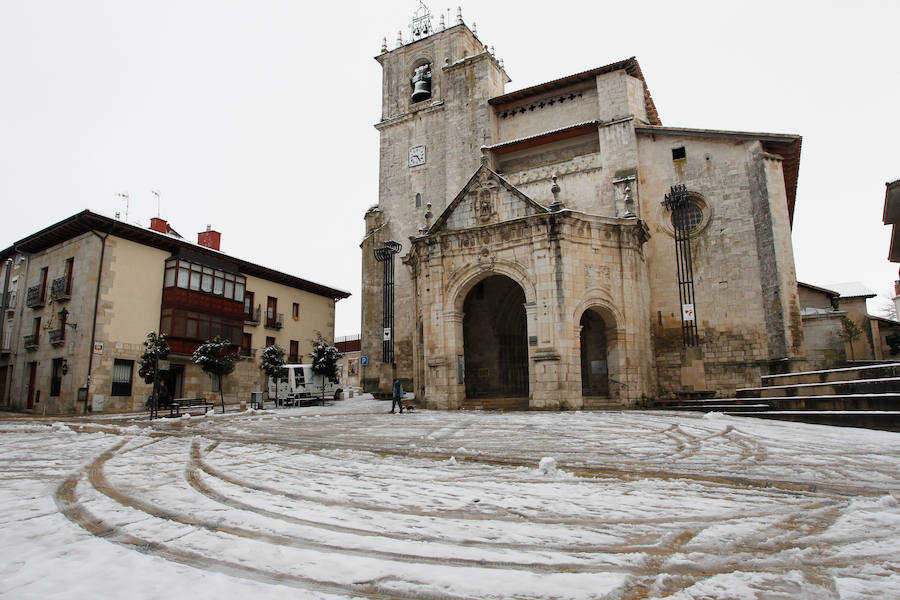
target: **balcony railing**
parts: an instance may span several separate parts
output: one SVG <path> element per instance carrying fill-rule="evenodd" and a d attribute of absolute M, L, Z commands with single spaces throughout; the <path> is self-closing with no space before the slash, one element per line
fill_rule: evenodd
<path fill-rule="evenodd" d="M 6 301 L 7 300 L 6 306 L 7 310 L 13 310 L 15 307 L 17 299 L 17 291 L 11 291 L 7 293 Z"/>
<path fill-rule="evenodd" d="M 258 325 L 260 321 L 261 313 L 261 305 L 257 305 L 255 309 L 252 309 L 250 313 L 244 313 L 244 319 L 246 324 L 253 325 Z"/>
<path fill-rule="evenodd" d="M 70 278 L 64 275 L 53 280 L 51 286 L 50 299 L 56 301 L 67 300 L 71 298 L 71 291 Z"/>
<path fill-rule="evenodd" d="M 25 349 L 35 349 L 39 347 L 39 335 L 35 334 L 31 334 L 33 335 L 28 335 L 24 336 L 24 345 Z"/>
<path fill-rule="evenodd" d="M 44 286 L 40 285 L 36 285 L 28 288 L 26 295 L 26 306 L 30 308 L 36 308 L 41 307 L 45 304 L 44 291 Z"/>
<path fill-rule="evenodd" d="M 278 313 L 276 317 L 272 318 L 267 315 L 266 323 L 265 326 L 269 328 L 281 329 L 284 325 L 284 313 Z"/>
<path fill-rule="evenodd" d="M 61 327 L 63 328 L 49 330 L 49 340 L 51 344 L 55 345 L 59 345 L 65 342 L 65 327 Z"/>

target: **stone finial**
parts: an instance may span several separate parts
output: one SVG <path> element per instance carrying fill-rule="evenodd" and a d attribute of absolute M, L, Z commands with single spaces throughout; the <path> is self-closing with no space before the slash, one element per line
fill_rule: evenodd
<path fill-rule="evenodd" d="M 554 211 L 558 211 L 562 209 L 562 203 L 559 199 L 559 193 L 561 189 L 557 182 L 558 178 L 556 174 L 551 176 L 552 181 L 551 192 L 554 199 L 549 208 Z"/>
<path fill-rule="evenodd" d="M 457 9 L 456 20 L 457 24 L 462 24 L 463 22 L 462 12 L 460 6 L 458 6 Z"/>
<path fill-rule="evenodd" d="M 398 31 L 396 42 L 396 47 L 399 47 L 403 45 L 402 32 L 403 31 L 399 30 Z"/>
<path fill-rule="evenodd" d="M 473 36 L 474 34 L 477 38 L 477 25 L 473 20 L 472 30 Z"/>
<path fill-rule="evenodd" d="M 502 58 L 498 60 L 499 68 L 504 69 L 504 62 Z"/>
<path fill-rule="evenodd" d="M 432 205 L 429 201 L 426 205 L 425 220 L 426 228 L 430 229 L 431 225 L 431 221 L 433 217 L 432 209 Z"/>
<path fill-rule="evenodd" d="M 439 22 L 439 25 L 440 31 L 444 31 L 446 29 L 445 18 L 443 14 L 441 14 Z"/>
<path fill-rule="evenodd" d="M 636 218 L 636 216 L 632 209 L 634 205 L 634 199 L 633 201 L 631 186 L 627 184 L 624 188 L 624 198 L 625 212 L 623 215 L 624 218 Z"/>
<path fill-rule="evenodd" d="M 381 52 L 383 53 L 388 52 L 386 37 L 383 37 L 383 40 L 381 48 Z"/>
<path fill-rule="evenodd" d="M 494 56 L 495 54 L 494 46 L 490 46 L 490 50 L 489 50 L 491 55 Z"/>

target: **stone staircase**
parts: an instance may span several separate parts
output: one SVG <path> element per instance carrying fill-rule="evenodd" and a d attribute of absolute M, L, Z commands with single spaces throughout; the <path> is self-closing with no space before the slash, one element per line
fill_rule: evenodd
<path fill-rule="evenodd" d="M 655 404 L 659 408 L 674 410 L 716 411 L 735 416 L 746 416 L 831 425 L 869 428 L 900 432 L 900 363 L 880 363 L 835 369 L 763 376 L 760 387 L 738 389 L 735 398 L 680 400 Z"/>
<path fill-rule="evenodd" d="M 521 398 L 468 398 L 463 401 L 460 408 L 464 410 L 504 410 L 527 411 L 529 408 L 529 401 L 527 397 Z"/>

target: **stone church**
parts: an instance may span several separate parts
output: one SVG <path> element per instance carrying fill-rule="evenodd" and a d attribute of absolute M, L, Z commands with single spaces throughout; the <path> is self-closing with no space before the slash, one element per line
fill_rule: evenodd
<path fill-rule="evenodd" d="M 389 391 L 393 376 L 429 408 L 583 409 L 640 406 L 660 397 L 729 395 L 738 387 L 757 385 L 760 375 L 786 371 L 805 355 L 791 237 L 801 143 L 797 135 L 664 127 L 635 57 L 509 93 L 503 87 L 510 81 L 501 62 L 462 20 L 434 27 L 420 15 L 410 40 L 375 57 L 383 69 L 379 200 L 365 215 L 366 233 L 362 243 L 362 385 L 369 391 Z"/>

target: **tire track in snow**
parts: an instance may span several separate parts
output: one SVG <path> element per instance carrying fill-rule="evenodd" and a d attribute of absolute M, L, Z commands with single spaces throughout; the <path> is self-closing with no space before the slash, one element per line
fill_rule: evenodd
<path fill-rule="evenodd" d="M 273 533 L 265 533 L 233 525 L 227 525 L 198 518 L 185 513 L 159 507 L 115 488 L 107 480 L 103 472 L 103 466 L 116 455 L 119 448 L 104 453 L 88 466 L 88 480 L 97 491 L 120 504 L 155 517 L 200 529 L 218 532 L 275 545 L 346 555 L 380 559 L 387 561 L 461 567 L 513 570 L 585 573 L 610 571 L 608 565 L 593 565 L 582 563 L 540 563 L 440 557 L 385 551 L 375 549 L 353 548 Z M 185 473 L 189 477 L 190 469 L 188 465 Z"/>
<path fill-rule="evenodd" d="M 399 541 L 422 542 L 486 549 L 497 551 L 508 550 L 530 552 L 539 552 L 548 550 L 585 555 L 619 553 L 637 553 L 653 551 L 655 545 L 641 544 L 632 545 L 622 544 L 607 546 L 599 544 L 566 545 L 543 542 L 539 544 L 520 544 L 508 542 L 483 542 L 475 540 L 465 540 L 449 541 L 444 537 L 421 535 L 406 535 L 383 530 L 364 529 L 303 519 L 290 515 L 267 510 L 228 497 L 209 487 L 199 476 L 201 457 L 199 447 L 194 446 L 191 452 L 191 464 L 186 474 L 189 484 L 200 493 L 218 502 L 237 509 L 256 513 L 266 517 L 324 530 L 361 536 L 394 539 Z M 252 491 L 264 491 L 253 486 Z"/>
<path fill-rule="evenodd" d="M 324 593 L 337 594 L 380 600 L 403 598 L 430 600 L 464 600 L 462 596 L 417 590 L 411 593 L 388 588 L 376 582 L 347 585 L 261 569 L 210 557 L 194 552 L 172 548 L 167 544 L 146 539 L 126 533 L 88 511 L 77 498 L 76 489 L 82 477 L 82 471 L 68 476 L 56 489 L 54 499 L 59 510 L 67 519 L 93 536 L 144 554 L 156 556 L 175 563 L 273 585 L 288 585 L 292 587 Z M 89 483 L 103 464 L 112 458 L 128 441 L 123 440 L 98 456 L 85 470 Z M 418 583 L 404 580 L 405 585 Z M 159 518 L 167 518 L 163 512 L 159 514 Z M 176 516 L 171 521 L 180 522 Z"/>

